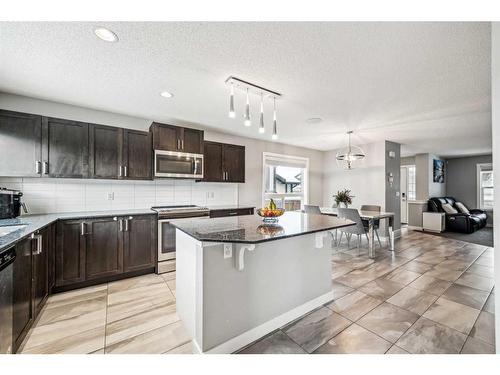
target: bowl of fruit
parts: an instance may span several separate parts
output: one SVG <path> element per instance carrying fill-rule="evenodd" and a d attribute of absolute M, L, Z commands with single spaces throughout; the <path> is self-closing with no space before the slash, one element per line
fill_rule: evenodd
<path fill-rule="evenodd" d="M 263 208 L 257 210 L 257 214 L 262 217 L 264 222 L 277 222 L 279 217 L 283 215 L 285 211 L 286 210 L 278 208 L 272 198 L 269 204 L 269 205 Z"/>

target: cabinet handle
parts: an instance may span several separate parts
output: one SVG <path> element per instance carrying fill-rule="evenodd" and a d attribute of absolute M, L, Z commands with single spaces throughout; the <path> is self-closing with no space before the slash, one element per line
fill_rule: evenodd
<path fill-rule="evenodd" d="M 228 213 L 228 215 L 233 216 L 239 214 L 236 212 L 232 212 Z"/>
<path fill-rule="evenodd" d="M 181 140 L 181 149 L 184 150 L 184 140 Z"/>
<path fill-rule="evenodd" d="M 49 172 L 49 165 L 47 161 L 46 161 L 44 162 L 43 163 L 43 174 L 48 174 Z"/>
<path fill-rule="evenodd" d="M 119 231 L 122 232 L 123 230 L 123 219 L 120 219 L 119 222 Z"/>
<path fill-rule="evenodd" d="M 87 235 L 86 234 L 85 229 L 86 224 L 87 223 L 83 222 L 79 225 L 81 226 L 80 230 L 81 228 L 81 236 Z"/>
<path fill-rule="evenodd" d="M 122 168 L 123 168 L 120 164 L 119 169 L 119 177 L 122 177 Z"/>
<path fill-rule="evenodd" d="M 35 170 L 36 174 L 41 174 L 41 161 L 37 160 L 35 163 Z"/>
<path fill-rule="evenodd" d="M 127 166 L 124 166 L 124 176 L 127 177 L 128 177 L 128 171 Z"/>
<path fill-rule="evenodd" d="M 42 246 L 41 241 L 42 236 L 38 234 L 34 234 L 34 232 L 31 236 L 32 241 L 33 240 L 36 240 L 36 249 L 33 255 L 37 255 L 41 254 L 42 250 Z"/>

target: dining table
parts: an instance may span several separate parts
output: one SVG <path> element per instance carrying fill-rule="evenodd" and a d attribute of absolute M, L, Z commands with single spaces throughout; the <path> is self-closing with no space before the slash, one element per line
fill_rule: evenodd
<path fill-rule="evenodd" d="M 380 220 L 384 219 L 388 220 L 388 244 L 391 251 L 394 251 L 394 218 L 395 214 L 391 212 L 371 211 L 363 210 L 358 210 L 361 219 L 368 222 L 368 254 L 370 258 L 375 258 L 374 241 L 374 225 L 376 220 Z M 338 216 L 338 209 L 334 207 L 320 207 L 321 214 L 332 216 Z"/>

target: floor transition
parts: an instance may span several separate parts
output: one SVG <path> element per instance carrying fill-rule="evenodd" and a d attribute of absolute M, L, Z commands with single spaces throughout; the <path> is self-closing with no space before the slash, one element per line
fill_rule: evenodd
<path fill-rule="evenodd" d="M 494 304 L 493 249 L 452 239 L 405 230 L 401 239 L 397 240 L 395 255 L 385 249 L 377 249 L 377 259 L 368 259 L 366 250 L 348 249 L 345 243 L 332 253 L 332 283 L 335 299 L 330 303 L 244 348 L 240 353 L 378 353 L 382 354 L 433 353 L 494 353 Z M 38 321 L 30 333 L 22 349 L 24 353 L 192 353 L 190 340 L 176 312 L 175 299 L 175 274 L 163 275 L 148 275 L 55 295 L 50 297 Z"/>

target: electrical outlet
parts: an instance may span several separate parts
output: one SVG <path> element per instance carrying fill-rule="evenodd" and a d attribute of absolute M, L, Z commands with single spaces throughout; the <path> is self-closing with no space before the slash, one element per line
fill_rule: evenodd
<path fill-rule="evenodd" d="M 232 256 L 232 244 L 226 244 L 228 243 L 224 244 L 224 259 L 231 258 Z"/>
<path fill-rule="evenodd" d="M 107 197 L 109 201 L 110 200 L 114 200 L 114 192 L 110 192 L 112 193 L 108 193 Z"/>

